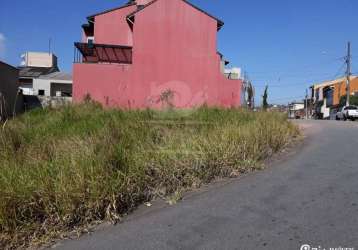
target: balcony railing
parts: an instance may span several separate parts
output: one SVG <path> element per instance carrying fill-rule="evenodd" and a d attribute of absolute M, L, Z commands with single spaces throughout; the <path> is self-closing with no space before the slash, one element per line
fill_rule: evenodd
<path fill-rule="evenodd" d="M 132 47 L 128 46 L 114 45 L 103 44 L 87 43 L 75 43 L 74 60 L 75 63 L 107 63 L 128 64 L 132 64 Z"/>

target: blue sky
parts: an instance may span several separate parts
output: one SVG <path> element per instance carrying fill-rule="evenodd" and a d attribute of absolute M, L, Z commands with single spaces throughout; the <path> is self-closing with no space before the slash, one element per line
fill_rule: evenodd
<path fill-rule="evenodd" d="M 260 102 L 265 83 L 269 85 L 269 102 L 274 103 L 284 103 L 302 98 L 306 89 L 311 83 L 333 78 L 344 74 L 342 57 L 346 54 L 346 41 L 352 41 L 353 65 L 353 72 L 358 73 L 358 0 L 274 0 L 270 1 L 258 0 L 239 1 L 235 0 L 192 0 L 190 1 L 223 20 L 226 24 L 219 33 L 219 49 L 232 64 L 245 70 L 257 88 L 257 102 Z M 16 0 L 6 1 L 2 0 L 0 4 L 0 58 L 13 65 L 18 65 L 20 60 L 20 53 L 27 51 L 47 51 L 49 37 L 53 42 L 53 50 L 59 59 L 60 68 L 65 71 L 70 72 L 72 67 L 73 55 L 73 42 L 80 39 L 80 27 L 88 15 L 123 4 L 127 0 L 63 0 L 59 1 L 47 0 L 26 1 L 22 0 Z"/>

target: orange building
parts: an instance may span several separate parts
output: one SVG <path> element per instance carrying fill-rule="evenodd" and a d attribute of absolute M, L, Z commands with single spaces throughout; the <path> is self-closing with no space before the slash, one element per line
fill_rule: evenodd
<path fill-rule="evenodd" d="M 330 100 L 326 100 L 328 101 L 327 106 L 338 106 L 340 101 L 341 97 L 346 96 L 346 79 L 347 78 L 343 77 L 335 80 L 318 83 L 313 84 L 311 88 L 312 90 L 312 98 L 314 102 L 324 101 L 326 99 L 332 99 Z M 357 95 L 358 93 L 358 76 L 351 76 L 351 78 L 350 91 L 351 95 Z M 327 92 L 331 92 L 328 95 Z"/>
<path fill-rule="evenodd" d="M 345 78 L 337 82 L 333 85 L 334 90 L 333 101 L 333 106 L 339 105 L 340 100 L 342 96 L 346 96 L 346 78 Z M 358 94 L 358 78 L 357 76 L 353 76 L 355 77 L 352 77 L 350 85 L 350 91 L 351 95 L 353 95 Z"/>
<path fill-rule="evenodd" d="M 339 109 L 340 103 L 341 98 L 346 96 L 346 79 L 347 78 L 343 77 L 338 79 L 324 82 L 320 83 L 316 83 L 311 86 L 312 94 L 312 101 L 314 110 L 312 116 L 319 118 L 328 119 Z M 358 95 L 358 76 L 351 76 L 350 93 L 352 95 Z"/>

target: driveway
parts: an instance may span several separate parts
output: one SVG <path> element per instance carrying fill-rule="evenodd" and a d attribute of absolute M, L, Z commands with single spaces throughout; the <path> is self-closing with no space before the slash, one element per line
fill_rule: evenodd
<path fill-rule="evenodd" d="M 160 201 L 149 208 L 143 207 L 116 226 L 104 226 L 92 234 L 83 236 L 79 239 L 61 242 L 55 249 L 222 249 L 238 249 L 242 250 L 261 249 L 298 249 L 304 244 L 309 244 L 311 248 L 302 247 L 305 250 L 321 246 L 321 250 L 336 247 L 347 247 L 358 249 L 358 123 L 329 121 L 297 121 L 305 130 L 306 139 L 299 149 L 282 159 L 273 163 L 265 170 L 244 176 L 238 179 L 215 184 L 186 196 L 184 200 L 173 206 L 163 205 Z"/>

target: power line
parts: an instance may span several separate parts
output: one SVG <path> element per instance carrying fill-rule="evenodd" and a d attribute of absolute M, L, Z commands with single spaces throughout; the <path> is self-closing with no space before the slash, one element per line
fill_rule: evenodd
<path fill-rule="evenodd" d="M 330 77 L 323 77 L 319 79 L 304 79 L 299 81 L 301 82 L 296 81 L 293 83 L 289 83 L 286 81 L 281 82 L 281 80 L 279 81 L 270 81 L 269 79 L 265 79 L 257 81 L 252 80 L 254 81 L 252 82 L 267 82 L 263 84 L 258 83 L 253 85 L 258 86 L 264 86 L 268 84 L 269 85 L 272 87 L 283 87 L 287 86 L 304 85 L 309 85 L 315 82 L 323 82 L 327 80 L 328 78 L 331 79 Z M 272 83 L 270 85 L 270 82 L 274 82 Z"/>
<path fill-rule="evenodd" d="M 323 76 L 322 75 L 322 79 L 318 80 L 319 79 L 312 80 L 314 79 L 309 79 L 303 80 L 307 83 L 293 83 L 289 84 L 285 83 L 279 84 L 268 84 L 271 87 L 278 87 L 283 88 L 287 87 L 300 86 L 305 87 L 310 84 L 308 82 L 314 83 L 315 82 L 323 82 L 323 81 L 327 80 L 328 76 L 332 76 L 329 74 L 330 75 L 326 74 L 327 78 L 325 76 L 325 80 L 323 80 Z M 346 64 L 345 61 L 338 70 L 336 74 L 331 78 L 329 79 L 332 80 L 337 79 L 338 76 L 341 75 L 343 76 L 345 73 L 343 70 Z M 255 87 L 263 87 L 267 85 L 267 84 L 254 84 Z M 279 81 L 281 80 L 280 78 Z"/>
<path fill-rule="evenodd" d="M 337 79 L 337 77 L 341 76 L 343 77 L 345 73 L 344 69 L 346 62 L 347 57 L 345 55 L 344 57 L 340 57 L 332 59 L 328 62 L 324 63 L 320 62 L 318 65 L 312 66 L 307 66 L 310 70 L 302 70 L 302 73 L 298 70 L 286 72 L 286 73 L 282 72 L 276 73 L 277 77 L 271 77 L 272 80 L 275 81 L 275 84 L 267 84 L 267 82 L 270 82 L 270 78 L 262 77 L 252 79 L 253 81 L 266 82 L 265 84 L 254 84 L 254 86 L 259 88 L 264 87 L 268 85 L 271 88 L 290 88 L 296 86 L 304 87 L 306 88 L 314 83 L 323 82 Z M 339 68 L 336 74 L 331 78 L 332 74 L 323 74 L 317 73 L 316 67 L 323 64 L 332 63 L 339 61 L 344 62 Z M 287 97 L 272 99 L 269 100 L 272 102 L 287 100 L 302 99 L 302 100 L 306 97 L 302 95 L 303 96 Z M 286 83 L 281 81 L 288 78 L 301 78 L 296 80 L 302 81 L 301 83 L 295 82 L 297 83 Z M 273 71 L 268 72 L 260 71 L 262 72 L 255 71 L 250 73 L 261 75 L 274 75 Z M 322 79 L 317 80 L 317 77 L 315 80 L 311 80 L 317 76 L 319 75 Z M 302 74 L 307 76 L 302 79 Z M 353 72 L 353 74 L 358 74 L 358 72 Z M 353 58 L 358 58 L 358 57 L 350 57 Z"/>
<path fill-rule="evenodd" d="M 254 84 L 255 87 L 263 87 L 267 85 L 269 85 L 269 87 L 278 87 L 283 88 L 288 87 L 299 86 L 306 87 L 310 85 L 313 85 L 313 83 L 323 82 L 328 81 L 332 80 L 331 78 L 328 80 L 326 79 L 328 78 L 324 78 L 324 79 L 306 80 L 304 82 L 298 83 L 289 83 L 271 84 L 268 83 L 264 84 Z M 334 77 L 333 79 L 335 79 Z"/>
<path fill-rule="evenodd" d="M 303 86 L 306 84 L 304 83 L 295 83 L 291 84 L 257 84 L 259 85 L 255 84 L 253 85 L 256 87 L 265 87 L 267 85 L 270 87 L 288 87 L 299 86 Z"/>
<path fill-rule="evenodd" d="M 304 74 L 295 74 L 289 75 L 285 74 L 281 74 L 273 77 L 259 77 L 251 78 L 251 80 L 267 80 L 271 79 L 272 80 L 276 80 L 280 81 L 287 78 L 303 78 L 302 76 Z M 315 74 L 310 73 L 309 76 L 305 77 L 304 78 L 305 79 L 309 78 L 313 78 L 315 76 L 325 76 L 325 77 L 330 75 L 331 74 L 326 74 L 322 75 L 322 73 L 313 73 Z M 307 72 L 303 73 L 307 75 Z"/>
<path fill-rule="evenodd" d="M 337 72 L 333 77 L 332 79 L 336 79 L 342 72 L 342 71 L 346 65 L 344 64 L 346 63 L 343 63 Z M 342 75 L 344 75 L 344 70 L 343 73 Z"/>
<path fill-rule="evenodd" d="M 296 96 L 294 97 L 290 97 L 278 98 L 270 99 L 269 98 L 270 102 L 276 101 L 289 100 L 301 99 L 304 99 L 304 96 Z"/>
<path fill-rule="evenodd" d="M 308 72 L 317 72 L 314 69 L 315 67 L 320 66 L 323 64 L 329 64 L 334 62 L 341 61 L 345 59 L 345 57 L 338 57 L 340 58 L 334 57 L 336 58 L 330 59 L 330 60 L 323 63 L 322 62 L 315 64 L 310 65 L 306 65 L 297 69 L 300 69 L 296 71 L 291 70 L 290 72 L 297 72 L 298 74 L 302 71 L 305 71 L 307 73 L 306 69 L 310 69 L 312 70 Z M 272 71 L 252 71 L 249 73 L 256 74 L 265 74 L 272 73 Z M 281 75 L 283 75 L 286 73 L 282 72 L 281 71 Z"/>
<path fill-rule="evenodd" d="M 283 87 L 290 86 L 307 85 L 308 82 L 314 83 L 315 82 L 322 82 L 327 80 L 328 78 L 329 80 L 336 79 L 341 73 L 343 76 L 344 72 L 342 72 L 345 65 L 345 61 L 338 70 L 336 74 L 332 77 L 331 78 L 331 74 L 310 74 L 310 76 L 307 76 L 301 80 L 307 83 L 298 83 L 288 84 L 284 83 L 270 84 L 269 83 L 270 87 Z M 254 81 L 270 81 L 270 78 L 255 78 L 251 80 Z M 291 75 L 291 77 L 287 76 L 283 77 L 284 76 L 278 77 L 277 78 L 277 82 L 281 82 L 283 78 L 295 78 L 294 75 Z M 321 76 L 320 79 L 315 78 L 314 80 L 313 77 L 315 75 L 319 75 Z M 264 86 L 267 84 L 255 84 L 255 86 Z M 298 78 L 299 78 L 298 74 L 297 77 Z"/>
<path fill-rule="evenodd" d="M 270 87 L 276 87 L 287 88 L 295 86 L 302 86 L 306 87 L 308 84 L 309 86 L 308 82 L 314 83 L 315 82 L 322 82 L 326 80 L 331 77 L 331 74 L 328 74 L 322 75 L 319 73 L 314 73 L 317 71 L 315 71 L 313 66 L 308 66 L 311 70 L 307 72 L 301 73 L 292 74 L 293 71 L 290 71 L 290 73 L 283 73 L 281 72 L 277 77 L 265 78 L 255 78 L 251 80 L 254 81 L 264 81 L 277 80 L 277 82 L 281 82 L 283 79 L 290 78 L 301 78 L 303 74 L 305 74 L 309 73 L 309 79 L 305 78 L 301 80 L 307 82 L 305 83 L 295 83 L 291 84 L 281 83 L 273 84 L 269 84 Z M 344 57 L 335 57 L 328 62 L 330 63 L 344 60 L 346 58 Z M 339 68 L 339 69 L 337 73 L 333 76 L 333 79 L 336 79 L 337 76 L 341 74 L 342 70 L 343 70 L 344 64 Z M 321 75 L 321 79 L 317 80 L 317 79 L 312 80 L 312 77 L 317 75 Z M 262 87 L 266 85 L 267 84 L 253 84 L 257 87 Z M 266 72 L 250 72 L 255 74 L 260 73 L 264 74 Z M 322 63 L 318 64 L 322 66 Z M 269 72 L 272 73 L 272 71 Z"/>

